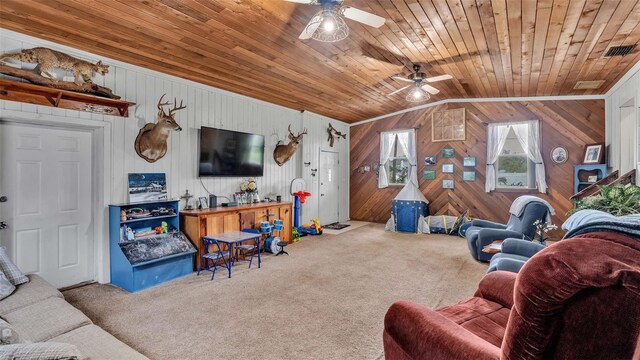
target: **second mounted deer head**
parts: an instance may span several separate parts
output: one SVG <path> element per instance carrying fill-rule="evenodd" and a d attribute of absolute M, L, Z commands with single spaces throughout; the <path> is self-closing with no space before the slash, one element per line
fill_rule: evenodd
<path fill-rule="evenodd" d="M 176 111 L 186 108 L 181 100 L 179 107 L 175 98 L 173 106 L 167 114 L 163 107 L 171 104 L 168 102 L 161 102 L 166 94 L 163 94 L 158 103 L 158 108 L 157 121 L 154 123 L 148 123 L 140 130 L 135 142 L 135 149 L 138 155 L 148 162 L 153 163 L 165 156 L 167 149 L 167 145 L 168 137 L 171 131 L 181 131 L 182 129 L 175 120 L 174 116 Z"/>
<path fill-rule="evenodd" d="M 304 129 L 304 131 L 295 135 L 292 132 L 289 124 L 288 130 L 289 134 L 288 137 L 290 142 L 286 145 L 279 142 L 276 146 L 274 150 L 274 159 L 277 164 L 281 166 L 285 163 L 292 157 L 296 150 L 298 145 L 302 140 L 303 136 L 307 134 L 307 129 Z"/>
<path fill-rule="evenodd" d="M 330 147 L 333 147 L 335 139 L 338 138 L 343 137 L 341 138 L 346 139 L 346 134 L 344 134 L 336 129 L 329 123 L 329 127 L 327 128 L 328 136 L 329 134 L 328 139 Z"/>

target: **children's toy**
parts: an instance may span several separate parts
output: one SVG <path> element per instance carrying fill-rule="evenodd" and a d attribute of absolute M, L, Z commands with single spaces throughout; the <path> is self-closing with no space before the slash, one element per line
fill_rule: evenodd
<path fill-rule="evenodd" d="M 167 222 L 163 222 L 165 221 L 161 222 L 161 226 L 155 227 L 154 229 L 157 235 L 158 234 L 168 233 L 168 226 Z"/>
<path fill-rule="evenodd" d="M 301 235 L 298 231 L 298 228 L 294 227 L 292 229 L 292 241 L 294 242 L 298 242 L 300 239 Z"/>
<path fill-rule="evenodd" d="M 320 224 L 318 219 L 312 219 L 312 224 L 304 224 L 300 227 L 298 227 L 298 232 L 302 234 L 319 235 L 321 235 L 323 230 Z"/>
<path fill-rule="evenodd" d="M 126 239 L 129 241 L 131 241 L 135 239 L 135 236 L 132 229 L 129 227 L 127 227 L 126 230 Z"/>
<path fill-rule="evenodd" d="M 304 179 L 300 178 L 296 178 L 291 182 L 291 186 L 290 191 L 294 198 L 294 209 L 293 213 L 294 219 L 294 227 L 298 227 L 300 222 L 300 205 L 303 204 L 308 196 L 312 194 L 303 190 L 305 187 L 305 183 Z"/>

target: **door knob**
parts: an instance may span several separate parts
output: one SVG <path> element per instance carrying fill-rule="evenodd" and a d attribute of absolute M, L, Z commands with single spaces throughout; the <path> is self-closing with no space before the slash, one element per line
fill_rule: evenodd
<path fill-rule="evenodd" d="M 0 230 L 5 229 L 8 227 L 7 223 L 3 221 L 0 221 Z"/>

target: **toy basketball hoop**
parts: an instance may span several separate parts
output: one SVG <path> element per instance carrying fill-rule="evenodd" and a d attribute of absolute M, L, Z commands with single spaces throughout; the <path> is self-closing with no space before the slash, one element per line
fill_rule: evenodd
<path fill-rule="evenodd" d="M 293 195 L 297 197 L 299 200 L 301 204 L 305 203 L 306 198 L 312 195 L 311 194 L 311 193 L 304 191 L 299 191 L 293 194 Z"/>

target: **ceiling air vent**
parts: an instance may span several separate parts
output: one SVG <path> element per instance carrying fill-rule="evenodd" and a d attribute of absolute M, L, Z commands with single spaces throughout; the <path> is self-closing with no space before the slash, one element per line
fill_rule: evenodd
<path fill-rule="evenodd" d="M 624 56 L 628 54 L 634 49 L 636 45 L 635 44 L 633 45 L 621 46 L 617 46 L 609 48 L 609 49 L 605 55 L 606 56 L 608 57 L 613 56 Z"/>
<path fill-rule="evenodd" d="M 593 81 L 578 81 L 574 87 L 574 89 L 579 90 L 584 90 L 597 89 L 606 81 L 604 80 L 595 80 Z"/>

